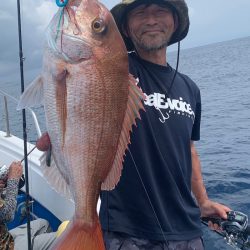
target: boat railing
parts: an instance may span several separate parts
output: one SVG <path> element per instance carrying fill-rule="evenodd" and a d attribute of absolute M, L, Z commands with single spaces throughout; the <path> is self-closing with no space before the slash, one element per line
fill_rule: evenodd
<path fill-rule="evenodd" d="M 4 104 L 3 108 L 6 131 L 6 137 L 10 137 L 11 136 L 10 125 L 9 116 L 8 101 L 10 101 L 17 105 L 18 103 L 18 99 L 1 90 L 0 91 L 0 95 L 3 100 Z M 27 108 L 26 111 L 28 111 L 31 115 L 33 119 L 36 130 L 36 132 L 39 138 L 41 135 L 41 131 L 37 117 L 35 113 L 31 108 Z"/>

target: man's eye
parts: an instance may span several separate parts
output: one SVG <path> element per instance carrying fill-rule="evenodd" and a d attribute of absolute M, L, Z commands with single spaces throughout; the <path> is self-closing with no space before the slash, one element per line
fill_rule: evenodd
<path fill-rule="evenodd" d="M 133 15 L 136 16 L 142 16 L 146 13 L 143 11 L 136 11 L 136 13 L 135 11 Z"/>
<path fill-rule="evenodd" d="M 158 13 L 161 14 L 167 14 L 171 13 L 171 11 L 165 8 L 163 9 L 158 10 Z"/>

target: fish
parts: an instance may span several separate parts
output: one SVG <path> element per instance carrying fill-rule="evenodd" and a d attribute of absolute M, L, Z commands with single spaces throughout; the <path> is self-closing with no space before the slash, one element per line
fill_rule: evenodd
<path fill-rule="evenodd" d="M 127 50 L 113 18 L 108 9 L 101 3 L 96 0 L 71 0 L 66 7 L 59 9 L 48 26 L 45 47 L 44 46 L 42 72 L 25 90 L 19 99 L 18 109 L 44 105 L 47 130 L 52 146 L 52 154 L 56 167 L 49 167 L 47 171 L 57 171 L 56 174 L 47 174 L 47 179 L 52 178 L 50 183 L 62 189 L 61 180 L 69 189 L 75 204 L 75 212 L 66 229 L 56 242 L 52 249 L 63 249 L 105 250 L 104 243 L 100 224 L 97 212 L 97 202 L 101 190 L 112 190 L 118 183 L 121 175 L 124 158 L 130 139 L 130 133 L 140 117 L 140 112 L 145 111 L 143 104 L 145 97 L 141 89 L 137 86 L 138 82 L 129 72 Z"/>

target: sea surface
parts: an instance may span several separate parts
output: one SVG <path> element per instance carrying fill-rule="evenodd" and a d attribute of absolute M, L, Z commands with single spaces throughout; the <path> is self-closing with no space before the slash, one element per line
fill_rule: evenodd
<path fill-rule="evenodd" d="M 202 170 L 205 184 L 209 197 L 214 200 L 230 207 L 234 210 L 240 211 L 246 214 L 250 217 L 250 37 L 239 39 L 183 50 L 181 50 L 179 67 L 179 71 L 187 75 L 196 82 L 201 91 L 202 101 L 201 141 L 196 142 L 202 165 Z M 226 249 L 233 249 L 227 245 L 221 236 L 209 230 L 204 225 L 204 240 L 207 250 Z M 11 122 L 10 128 L 12 133 L 22 137 L 22 117 L 21 112 L 16 113 L 15 109 L 16 104 L 8 102 L 10 111 L 9 115 Z M 18 98 L 20 94 L 20 83 L 17 81 L 0 82 L 0 89 Z M 27 124 L 28 140 L 35 141 L 37 137 L 36 132 L 33 127 L 31 115 L 27 114 Z M 46 130 L 42 108 L 36 108 L 42 131 Z M 1 97 L 0 102 L 0 130 L 5 130 L 3 107 L 3 102 Z M 168 57 L 170 64 L 175 68 L 177 52 L 171 52 Z M 30 81 L 35 73 L 25 72 L 26 76 L 26 82 Z"/>

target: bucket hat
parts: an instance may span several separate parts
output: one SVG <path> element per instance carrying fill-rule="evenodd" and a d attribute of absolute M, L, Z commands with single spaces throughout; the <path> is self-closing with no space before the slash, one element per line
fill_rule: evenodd
<path fill-rule="evenodd" d="M 169 45 L 173 44 L 180 41 L 185 38 L 188 32 L 189 28 L 189 20 L 188 9 L 187 5 L 184 0 L 122 0 L 122 2 L 118 4 L 111 9 L 111 12 L 114 18 L 118 28 L 122 36 L 128 51 L 134 50 L 134 46 L 132 42 L 128 37 L 124 35 L 123 30 L 128 12 L 142 4 L 163 4 L 167 6 L 177 15 L 178 21 L 178 26 L 176 30 L 173 34 L 168 44 Z"/>

